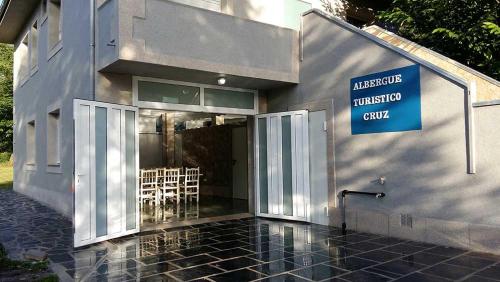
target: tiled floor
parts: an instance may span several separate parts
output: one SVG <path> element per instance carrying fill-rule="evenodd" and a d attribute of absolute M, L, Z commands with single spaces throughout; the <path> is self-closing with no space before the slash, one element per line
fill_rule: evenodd
<path fill-rule="evenodd" d="M 145 226 L 149 226 L 153 224 L 172 223 L 187 220 L 222 216 L 246 213 L 248 212 L 248 200 L 200 195 L 200 199 L 198 203 L 195 200 L 186 202 L 181 201 L 179 205 L 169 202 L 165 205 L 156 206 L 146 204 L 141 207 L 141 224 Z"/>
<path fill-rule="evenodd" d="M 174 230 L 158 230 L 118 239 L 81 249 L 72 249 L 71 224 L 52 211 L 23 196 L 0 189 L 0 238 L 10 253 L 15 255 L 24 249 L 38 246 L 48 251 L 53 268 L 63 280 L 108 281 L 182 281 L 186 280 L 213 281 L 359 281 L 500 281 L 500 257 L 439 246 L 363 233 L 351 232 L 344 237 L 337 228 L 316 225 L 252 218 L 198 225 Z"/>

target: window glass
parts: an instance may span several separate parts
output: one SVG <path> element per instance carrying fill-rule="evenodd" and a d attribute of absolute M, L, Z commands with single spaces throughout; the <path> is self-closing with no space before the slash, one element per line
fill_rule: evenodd
<path fill-rule="evenodd" d="M 267 125 L 266 118 L 258 118 L 258 147 L 257 149 L 259 154 L 258 157 L 259 184 L 260 194 L 260 213 L 268 213 L 268 184 L 267 153 Z"/>
<path fill-rule="evenodd" d="M 107 235 L 107 108 L 95 107 L 95 179 L 96 183 L 95 187 L 96 203 L 96 237 Z"/>
<path fill-rule="evenodd" d="M 281 118 L 282 128 L 282 170 L 283 178 L 282 182 L 283 186 L 283 209 L 284 215 L 293 216 L 293 207 L 292 184 L 292 163 L 291 124 L 291 116 L 284 116 Z"/>
<path fill-rule="evenodd" d="M 56 165 L 60 165 L 60 109 L 53 111 L 48 114 L 47 125 L 47 164 L 52 166 Z"/>
<path fill-rule="evenodd" d="M 48 13 L 48 22 L 49 26 L 48 31 L 49 51 L 53 48 L 58 44 L 61 39 L 61 0 L 49 0 L 47 9 Z"/>
<path fill-rule="evenodd" d="M 31 64 L 31 69 L 33 69 L 37 67 L 38 63 L 38 22 L 35 22 L 32 27 L 31 30 L 30 40 L 31 40 L 30 52 Z"/>
<path fill-rule="evenodd" d="M 155 102 L 170 103 L 175 104 L 198 105 L 200 104 L 200 88 L 196 87 L 180 85 L 176 85 L 163 83 L 144 81 L 138 81 L 138 98 L 140 101 Z"/>
<path fill-rule="evenodd" d="M 205 106 L 222 107 L 244 109 L 254 109 L 254 93 L 250 92 L 235 91 L 218 89 L 204 88 L 204 102 Z"/>
<path fill-rule="evenodd" d="M 31 121 L 27 123 L 26 130 L 26 163 L 32 165 L 34 165 L 36 161 L 36 153 L 35 149 L 36 143 L 36 138 L 35 121 Z"/>

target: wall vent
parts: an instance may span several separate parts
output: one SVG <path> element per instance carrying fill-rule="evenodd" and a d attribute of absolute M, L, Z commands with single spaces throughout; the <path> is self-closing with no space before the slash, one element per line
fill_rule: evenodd
<path fill-rule="evenodd" d="M 410 228 L 414 227 L 413 226 L 413 219 L 411 215 L 412 214 L 401 214 L 400 219 L 400 226 Z"/>

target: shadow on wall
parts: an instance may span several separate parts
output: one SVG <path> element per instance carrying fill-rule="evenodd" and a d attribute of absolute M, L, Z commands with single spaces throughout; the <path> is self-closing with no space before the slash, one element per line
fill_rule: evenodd
<path fill-rule="evenodd" d="M 301 85 L 290 90 L 290 93 L 277 91 L 269 96 L 270 111 L 285 110 L 289 105 L 334 99 L 335 125 L 334 133 L 335 143 L 335 158 L 337 193 L 344 189 L 384 192 L 388 195 L 383 199 L 377 200 L 358 197 L 349 197 L 348 206 L 352 208 L 377 210 L 386 214 L 409 213 L 414 216 L 480 224 L 500 225 L 500 210 L 497 204 L 500 200 L 500 190 L 497 183 L 488 178 L 494 175 L 495 167 L 484 167 L 475 175 L 467 174 L 466 122 L 464 117 L 465 97 L 461 88 L 435 73 L 423 67 L 421 73 L 423 130 L 403 132 L 362 135 L 351 135 L 350 122 L 350 107 L 349 78 L 414 64 L 398 54 L 384 48 L 365 38 L 330 23 L 325 26 L 310 27 L 318 21 L 310 21 L 304 32 L 304 60 L 301 66 Z M 383 187 L 374 183 L 377 178 L 385 175 L 387 182 Z"/>

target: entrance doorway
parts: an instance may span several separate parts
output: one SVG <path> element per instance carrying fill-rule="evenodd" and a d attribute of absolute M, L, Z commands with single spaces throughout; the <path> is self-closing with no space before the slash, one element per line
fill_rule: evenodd
<path fill-rule="evenodd" d="M 149 109 L 139 109 L 139 169 L 144 170 L 180 169 L 182 175 L 188 168 L 199 168 L 199 198 L 187 199 L 182 198 L 178 205 L 176 195 L 171 195 L 167 200 L 157 203 L 147 200 L 141 203 L 141 223 L 143 227 L 152 225 L 174 223 L 184 221 L 248 213 L 248 158 L 247 117 L 243 115 L 236 115 L 159 110 Z M 181 187 L 184 180 L 181 176 L 180 183 Z"/>

